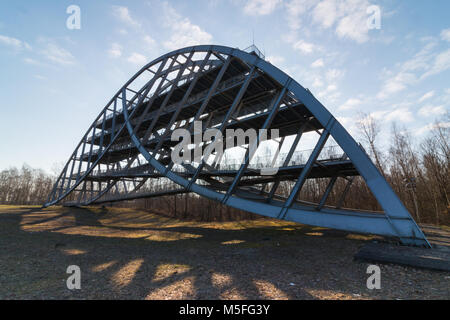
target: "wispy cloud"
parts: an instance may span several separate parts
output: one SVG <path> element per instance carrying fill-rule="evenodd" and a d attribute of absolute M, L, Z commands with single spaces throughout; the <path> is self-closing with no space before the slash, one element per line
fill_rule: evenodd
<path fill-rule="evenodd" d="M 3 35 L 0 35 L 0 45 L 4 45 L 12 48 L 17 50 L 21 50 L 25 49 L 30 50 L 32 49 L 30 45 L 28 43 L 18 39 L 11 37 Z"/>
<path fill-rule="evenodd" d="M 27 57 L 28 58 L 24 58 L 24 62 L 28 64 L 37 66 L 41 66 L 44 64 L 39 61 L 35 59 Z"/>
<path fill-rule="evenodd" d="M 213 37 L 199 26 L 191 22 L 189 18 L 184 17 L 175 10 L 168 2 L 164 2 L 163 5 L 164 16 L 166 25 L 173 31 L 169 39 L 163 43 L 164 47 L 170 50 L 181 48 L 183 47 L 201 44 L 207 44 L 211 43 Z"/>
<path fill-rule="evenodd" d="M 339 111 L 352 110 L 356 108 L 357 106 L 361 105 L 362 101 L 359 99 L 353 98 L 349 98 L 345 103 L 338 107 L 338 109 Z"/>
<path fill-rule="evenodd" d="M 331 82 L 334 81 L 341 79 L 344 75 L 346 70 L 333 68 L 328 70 L 327 70 L 325 75 L 327 80 Z"/>
<path fill-rule="evenodd" d="M 445 41 L 449 41 L 450 43 L 450 27 L 449 29 L 445 29 L 441 31 L 440 35 L 441 39 Z"/>
<path fill-rule="evenodd" d="M 368 33 L 367 20 L 368 18 L 367 9 L 371 4 L 366 0 L 325 0 L 321 1 L 307 0 L 292 0 L 286 3 L 287 18 L 288 26 L 294 31 L 300 29 L 301 25 L 301 20 L 305 22 L 303 27 L 306 28 L 310 23 L 324 29 L 334 28 L 336 34 L 339 38 L 348 39 L 361 43 L 367 42 L 369 38 Z"/>
<path fill-rule="evenodd" d="M 123 6 L 114 6 L 112 7 L 113 11 L 112 12 L 115 17 L 122 22 L 132 27 L 140 27 L 141 23 L 136 20 L 137 19 L 132 18 L 128 8 Z"/>
<path fill-rule="evenodd" d="M 415 83 L 417 80 L 416 76 L 412 73 L 406 72 L 400 72 L 393 77 L 386 80 L 377 96 L 380 99 L 385 99 L 391 95 L 399 92 L 405 89 L 409 85 Z"/>
<path fill-rule="evenodd" d="M 417 101 L 420 103 L 428 99 L 433 97 L 435 92 L 433 91 L 431 91 L 426 93 Z"/>
<path fill-rule="evenodd" d="M 320 59 L 315 60 L 311 65 L 311 67 L 316 68 L 324 67 L 324 63 L 323 59 L 320 58 Z"/>
<path fill-rule="evenodd" d="M 450 128 L 450 122 L 439 122 L 435 123 L 430 123 L 422 127 L 415 131 L 415 134 L 418 135 L 422 135 L 430 131 L 434 130 L 438 128 Z"/>
<path fill-rule="evenodd" d="M 122 56 L 122 46 L 120 44 L 116 43 L 112 43 L 110 49 L 108 51 L 108 55 L 113 58 L 118 58 Z"/>
<path fill-rule="evenodd" d="M 248 15 L 267 15 L 273 12 L 276 8 L 283 1 L 279 0 L 249 0 L 244 7 L 244 13 Z"/>
<path fill-rule="evenodd" d="M 298 51 L 304 54 L 309 54 L 316 50 L 318 47 L 312 43 L 307 42 L 303 40 L 299 40 L 293 43 L 293 48 Z"/>
<path fill-rule="evenodd" d="M 347 0 L 340 3 L 341 6 L 336 10 L 336 13 L 340 19 L 337 23 L 336 30 L 336 34 L 341 38 L 347 38 L 355 41 L 359 43 L 363 43 L 369 40 L 367 22 L 368 17 L 366 11 L 370 4 L 368 1 L 363 0 L 357 1 L 359 0 Z"/>
<path fill-rule="evenodd" d="M 60 65 L 73 65 L 76 61 L 74 57 L 67 49 L 63 48 L 51 39 L 42 38 L 38 41 L 43 45 L 43 49 L 40 50 L 40 54 L 44 56 L 48 60 L 52 62 L 56 63 Z"/>
<path fill-rule="evenodd" d="M 433 63 L 432 63 L 430 68 L 421 76 L 421 79 L 424 79 L 430 76 L 435 75 L 448 70 L 450 69 L 450 49 L 447 50 L 435 56 Z"/>
<path fill-rule="evenodd" d="M 431 105 L 427 105 L 418 110 L 418 114 L 421 116 L 425 117 L 429 117 L 441 115 L 446 114 L 447 112 L 446 108 L 442 105 L 436 106 Z"/>
<path fill-rule="evenodd" d="M 414 116 L 412 112 L 410 111 L 408 107 L 399 107 L 392 110 L 383 110 L 377 111 L 370 113 L 370 115 L 373 119 L 378 120 L 389 121 L 387 122 L 393 121 L 397 121 L 405 123 L 409 123 L 414 121 Z"/>
<path fill-rule="evenodd" d="M 301 26 L 301 20 L 302 22 L 301 16 L 310 10 L 314 5 L 314 1 L 308 0 L 291 0 L 285 4 L 287 13 L 287 19 L 288 25 L 291 30 L 298 30 Z"/>
<path fill-rule="evenodd" d="M 151 37 L 152 36 L 146 35 L 143 39 L 146 45 L 150 47 L 152 47 L 156 45 L 156 41 Z"/>
<path fill-rule="evenodd" d="M 139 53 L 133 52 L 127 59 L 127 61 L 136 65 L 144 66 L 148 61 L 147 57 Z"/>
<path fill-rule="evenodd" d="M 440 52 L 436 50 L 437 44 L 433 39 L 425 39 L 427 42 L 422 49 L 411 58 L 399 64 L 399 70 L 387 78 L 384 82 L 380 91 L 377 96 L 380 99 L 385 99 L 391 95 L 399 92 L 414 84 L 416 84 L 422 80 L 431 76 L 441 73 L 450 69 L 450 49 Z"/>
<path fill-rule="evenodd" d="M 283 63 L 285 61 L 284 57 L 275 55 L 270 56 L 266 57 L 266 60 L 273 64 L 274 65 L 278 66 L 278 65 Z"/>
<path fill-rule="evenodd" d="M 34 78 L 38 79 L 39 80 L 46 80 L 48 79 L 44 76 L 37 74 L 33 76 L 35 77 Z"/>
<path fill-rule="evenodd" d="M 324 84 L 321 78 L 322 77 L 315 77 L 313 82 L 312 86 L 318 88 L 322 87 Z"/>
<path fill-rule="evenodd" d="M 341 96 L 341 92 L 338 91 L 338 87 L 335 83 L 331 83 L 326 86 L 326 88 L 318 93 L 318 97 L 321 98 L 326 99 L 326 102 L 329 103 L 335 103 L 340 96 Z"/>

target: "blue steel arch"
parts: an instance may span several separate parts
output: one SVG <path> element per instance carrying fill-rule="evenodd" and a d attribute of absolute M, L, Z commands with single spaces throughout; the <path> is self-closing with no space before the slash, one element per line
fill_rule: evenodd
<path fill-rule="evenodd" d="M 120 89 L 103 110 L 83 138 L 61 174 L 45 206 L 56 204 L 72 193 L 80 184 L 84 184 L 82 194 L 86 195 L 87 178 L 91 175 L 93 170 L 108 153 L 110 148 L 126 129 L 134 146 L 151 167 L 157 171 L 161 177 L 166 177 L 183 188 L 173 190 L 174 193 L 185 192 L 194 192 L 200 195 L 223 203 L 229 206 L 269 217 L 283 219 L 310 225 L 400 238 L 401 243 L 425 246 L 430 246 L 424 234 L 365 152 L 328 110 L 306 89 L 282 71 L 255 54 L 229 47 L 213 45 L 201 45 L 179 49 L 166 54 L 147 64 Z M 296 179 L 291 194 L 283 201 L 271 198 L 266 201 L 253 201 L 234 194 L 235 188 L 247 167 L 243 165 L 236 173 L 232 183 L 226 189 L 225 193 L 211 188 L 196 181 L 201 168 L 189 178 L 172 171 L 147 150 L 146 139 L 138 136 L 137 129 L 154 101 L 156 94 L 150 100 L 147 95 L 159 76 L 163 77 L 155 93 L 166 80 L 173 84 L 169 92 L 179 87 L 175 85 L 183 76 L 184 72 L 191 68 L 192 74 L 186 74 L 186 82 L 191 81 L 190 90 L 196 86 L 192 83 L 198 78 L 193 71 L 196 67 L 199 75 L 212 54 L 222 61 L 222 69 L 226 69 L 231 58 L 235 58 L 247 65 L 249 69 L 245 75 L 246 81 L 250 82 L 255 70 L 265 74 L 278 84 L 278 98 L 271 109 L 276 113 L 281 99 L 289 92 L 293 94 L 323 127 L 319 140 L 304 167 Z M 363 178 L 383 209 L 385 214 L 377 214 L 326 207 L 321 204 L 317 207 L 296 203 L 296 198 L 307 178 L 322 148 L 330 135 L 334 139 Z M 92 141 L 85 171 L 78 170 L 76 177 L 73 172 L 77 164 L 81 165 L 85 149 L 90 136 L 95 137 L 95 128 L 99 126 L 99 121 L 102 125 L 98 154 L 95 160 L 92 159 Z M 97 190 L 92 189 L 91 197 L 85 196 L 84 201 L 71 201 L 79 205 L 95 203 L 117 185 L 117 180 L 107 178 Z M 150 71 L 155 75 L 139 91 L 132 90 L 128 87 L 138 77 L 158 64 L 158 69 Z M 108 110 L 112 111 L 112 126 L 117 115 L 123 116 L 123 121 L 118 130 L 112 128 L 108 143 L 103 140 L 108 134 L 105 130 Z M 246 90 L 244 81 L 238 93 L 230 107 L 220 127 L 224 127 Z M 163 103 L 152 118 L 149 131 L 152 131 L 166 105 Z M 194 67 L 193 56 L 203 52 L 207 56 Z M 175 65 L 178 69 L 177 78 L 168 81 L 167 76 Z M 122 196 L 117 199 L 128 199 L 137 198 L 133 191 L 125 190 L 126 196 Z M 133 188 L 137 191 L 145 182 L 147 177 L 143 176 Z M 186 100 L 181 100 L 176 112 L 180 112 Z M 166 129 L 167 133 L 174 123 L 172 118 Z M 122 107 L 122 111 L 116 111 L 119 99 Z M 271 113 L 270 111 L 264 124 L 268 125 Z M 141 105 L 147 101 L 147 107 L 143 112 Z M 166 99 L 170 101 L 170 93 L 166 92 Z M 215 92 L 214 82 L 210 91 Z M 190 93 L 182 99 L 188 99 Z M 183 58 L 182 62 L 178 61 L 179 57 Z M 129 158 L 134 160 L 139 156 Z"/>

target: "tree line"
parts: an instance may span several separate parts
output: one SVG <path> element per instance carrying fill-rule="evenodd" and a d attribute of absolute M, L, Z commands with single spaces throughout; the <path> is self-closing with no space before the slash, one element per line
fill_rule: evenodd
<path fill-rule="evenodd" d="M 42 205 L 46 200 L 56 180 L 54 176 L 47 173 L 41 169 L 35 169 L 25 164 L 19 169 L 13 167 L 0 172 L 0 204 L 19 205 Z"/>

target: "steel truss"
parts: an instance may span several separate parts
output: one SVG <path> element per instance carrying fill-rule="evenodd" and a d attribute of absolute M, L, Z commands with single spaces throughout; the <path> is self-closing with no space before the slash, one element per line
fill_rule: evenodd
<path fill-rule="evenodd" d="M 270 217 L 311 225 L 399 238 L 402 243 L 430 247 L 426 237 L 362 148 L 320 102 L 305 88 L 260 56 L 257 50 L 249 52 L 222 46 L 207 45 L 183 48 L 164 55 L 146 65 L 129 80 L 111 99 L 86 132 L 56 181 L 45 207 L 61 203 L 70 206 L 79 206 L 191 192 L 235 208 Z M 271 175 L 263 175 L 251 162 L 250 145 L 241 145 L 246 151 L 243 162 L 236 166 L 227 166 L 226 159 L 219 159 L 212 165 L 206 161 L 180 165 L 173 163 L 170 154 L 177 142 L 171 141 L 171 133 L 178 128 L 188 129 L 194 136 L 194 123 L 197 119 L 203 122 L 203 132 L 212 127 L 223 133 L 226 129 L 279 129 L 280 140 L 276 140 L 281 146 L 288 135 L 293 137 L 289 151 L 283 155 L 277 151 L 272 159 L 265 159 L 263 165 L 271 167 L 278 162 L 280 169 Z M 341 208 L 356 175 L 362 177 L 383 210 L 379 212 Z M 311 179 L 328 179 L 328 184 L 317 203 L 302 201 L 299 197 L 304 186 Z M 314 148 L 309 152 L 305 161 L 296 161 L 294 156 L 303 136 L 314 131 L 318 137 Z M 336 204 L 327 204 L 338 179 L 344 180 L 347 184 Z M 342 152 L 339 157 L 324 157 L 327 142 L 333 139 Z M 291 187 L 287 196 L 279 193 L 280 184 L 291 181 Z"/>

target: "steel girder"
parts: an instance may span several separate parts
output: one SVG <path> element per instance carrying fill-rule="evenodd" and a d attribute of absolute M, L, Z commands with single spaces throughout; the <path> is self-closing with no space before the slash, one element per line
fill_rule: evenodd
<path fill-rule="evenodd" d="M 83 137 L 59 176 L 44 207 L 62 203 L 69 205 L 85 205 L 192 192 L 232 207 L 269 217 L 288 220 L 315 226 L 394 237 L 406 244 L 430 246 L 424 234 L 362 148 L 322 104 L 306 89 L 279 69 L 263 59 L 257 52 L 247 52 L 223 46 L 203 45 L 179 49 L 162 56 L 146 65 L 119 90 L 100 113 Z M 236 166 L 222 166 L 222 158 L 212 165 L 203 158 L 197 163 L 178 165 L 172 161 L 170 154 L 176 143 L 171 140 L 171 135 L 176 128 L 186 128 L 194 138 L 194 123 L 197 119 L 203 121 L 203 133 L 211 127 L 223 132 L 227 129 L 280 129 L 280 146 L 289 135 L 293 138 L 288 152 L 282 158 L 278 148 L 272 159 L 263 160 L 269 167 L 279 162 L 279 171 L 268 175 L 263 174 L 254 167 L 249 151 L 252 146 L 242 142 L 240 147 L 246 149 L 243 161 Z M 341 208 L 355 176 L 361 176 L 383 210 L 381 213 Z M 298 198 L 310 179 L 329 179 L 318 202 L 312 203 Z M 306 161 L 295 161 L 296 149 L 304 135 L 315 132 L 318 136 L 313 149 L 307 154 Z M 335 206 L 326 203 L 339 178 L 348 183 Z M 343 153 L 338 157 L 322 157 L 325 145 L 332 138 Z M 292 182 L 287 194 L 278 193 L 281 184 L 287 181 Z"/>

